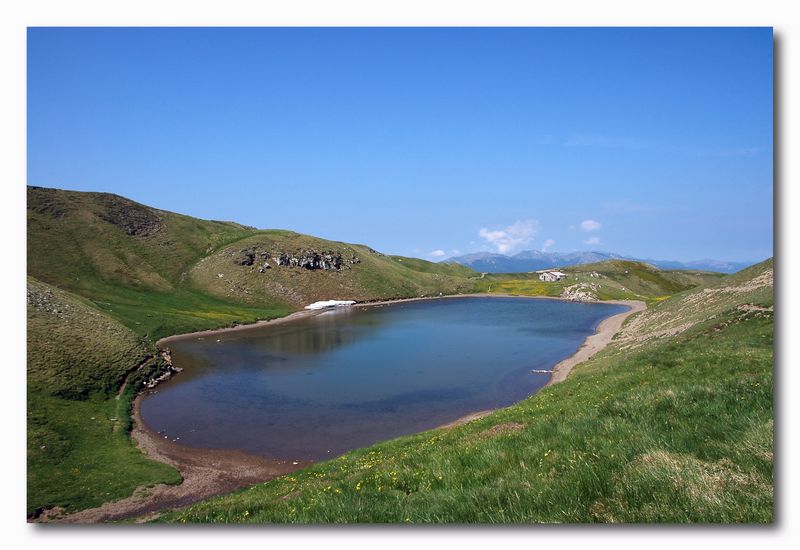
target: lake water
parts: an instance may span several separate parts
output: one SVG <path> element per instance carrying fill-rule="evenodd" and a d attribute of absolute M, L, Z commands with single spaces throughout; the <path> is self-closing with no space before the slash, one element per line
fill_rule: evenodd
<path fill-rule="evenodd" d="M 533 374 L 530 370 L 548 370 L 575 352 L 604 318 L 629 309 L 621 305 L 510 298 L 483 298 L 477 297 L 410 302 L 364 308 L 341 308 L 283 324 L 178 341 L 169 344 L 175 365 L 185 370 L 142 399 L 141 412 L 146 425 L 185 445 L 202 448 L 235 449 L 280 459 L 324 459 L 383 440 L 436 427 L 469 413 L 511 405 L 536 392 L 548 382 L 550 374 Z"/>

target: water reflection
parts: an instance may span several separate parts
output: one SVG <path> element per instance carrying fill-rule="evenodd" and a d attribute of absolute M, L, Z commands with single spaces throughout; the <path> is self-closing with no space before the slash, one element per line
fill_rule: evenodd
<path fill-rule="evenodd" d="M 216 337 L 204 337 L 174 342 L 171 346 L 175 363 L 187 371 L 187 377 L 200 376 L 211 370 L 230 370 L 243 367 L 249 369 L 256 368 L 265 371 L 293 370 L 306 368 L 308 356 L 328 353 L 338 348 L 350 345 L 361 339 L 367 338 L 384 323 L 384 316 L 358 316 L 356 308 L 339 308 L 310 317 L 299 319 L 290 323 L 261 327 L 235 332 L 221 333 Z M 230 356 L 236 356 L 236 361 L 230 361 Z"/>

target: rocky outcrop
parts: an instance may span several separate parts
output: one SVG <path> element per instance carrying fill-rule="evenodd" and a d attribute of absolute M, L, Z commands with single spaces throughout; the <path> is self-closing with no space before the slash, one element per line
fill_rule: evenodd
<path fill-rule="evenodd" d="M 104 220 L 120 227 L 130 236 L 145 236 L 161 231 L 164 226 L 164 218 L 159 215 L 157 210 L 149 208 L 119 196 L 110 194 L 98 194 L 98 202 L 105 207 L 98 215 Z"/>
<path fill-rule="evenodd" d="M 599 287 L 598 285 L 594 283 L 579 283 L 574 285 L 569 286 L 564 289 L 560 297 L 567 300 L 583 302 L 598 301 L 597 294 Z"/>
<path fill-rule="evenodd" d="M 255 250 L 251 249 L 252 250 L 242 249 L 243 256 L 240 260 L 240 265 L 250 266 L 254 265 L 255 261 Z"/>
<path fill-rule="evenodd" d="M 239 250 L 234 262 L 243 266 L 255 266 L 258 257 L 259 272 L 263 273 L 274 266 L 301 268 L 311 270 L 334 270 L 338 271 L 356 264 L 360 263 L 360 259 L 354 253 L 326 250 L 321 251 L 313 250 L 307 250 L 296 253 L 291 253 L 284 251 L 268 251 L 259 252 L 257 246 Z"/>
<path fill-rule="evenodd" d="M 33 286 L 27 285 L 27 304 L 32 307 L 45 313 L 61 316 L 70 306 L 64 302 L 55 298 L 51 290 L 43 287 Z"/>
<path fill-rule="evenodd" d="M 155 387 L 162 382 L 168 380 L 175 374 L 182 371 L 182 369 L 173 365 L 170 351 L 168 348 L 160 351 L 161 361 L 157 362 L 158 366 L 150 375 L 143 380 L 144 387 L 151 389 Z"/>

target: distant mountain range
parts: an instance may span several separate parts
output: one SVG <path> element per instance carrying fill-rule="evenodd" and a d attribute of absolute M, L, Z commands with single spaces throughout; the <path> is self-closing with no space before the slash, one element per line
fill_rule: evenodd
<path fill-rule="evenodd" d="M 732 273 L 754 264 L 756 262 L 730 262 L 708 259 L 685 262 L 669 260 L 658 260 L 637 258 L 618 254 L 595 251 L 563 253 L 528 250 L 510 256 L 502 254 L 487 252 L 478 252 L 455 257 L 442 261 L 446 263 L 457 263 L 471 268 L 479 272 L 500 273 L 514 273 L 534 271 L 542 269 L 568 266 L 617 259 L 638 261 L 648 263 L 662 269 L 683 269 Z"/>

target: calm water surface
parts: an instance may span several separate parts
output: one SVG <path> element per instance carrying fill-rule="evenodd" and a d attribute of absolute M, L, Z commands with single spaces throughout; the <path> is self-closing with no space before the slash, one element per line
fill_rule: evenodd
<path fill-rule="evenodd" d="M 629 309 L 621 305 L 576 303 L 518 298 L 460 298 L 395 304 L 365 308 L 341 308 L 285 324 L 170 343 L 174 363 L 185 370 L 142 400 L 141 412 L 146 425 L 185 445 L 204 448 L 236 449 L 275 458 L 322 459 L 382 440 L 439 426 L 471 412 L 507 406 L 532 394 L 546 384 L 550 374 L 531 374 L 531 369 L 549 369 L 576 351 L 602 319 Z"/>

